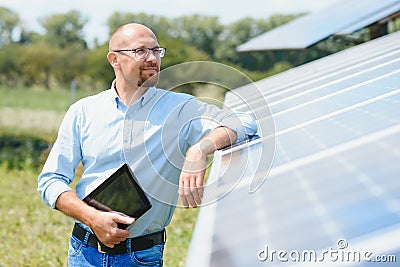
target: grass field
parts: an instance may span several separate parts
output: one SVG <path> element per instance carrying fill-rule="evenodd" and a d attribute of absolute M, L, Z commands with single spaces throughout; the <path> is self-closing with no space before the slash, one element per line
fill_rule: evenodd
<path fill-rule="evenodd" d="M 35 167 L 26 164 L 21 168 L 9 169 L 5 163 L 0 166 L 0 267 L 17 266 L 66 266 L 68 241 L 73 225 L 71 219 L 43 204 L 36 190 L 37 182 L 37 176 L 41 170 L 41 166 Z M 32 136 L 51 142 L 55 140 L 58 127 L 65 112 L 71 102 L 70 92 L 61 90 L 53 91 L 47 91 L 36 89 L 12 89 L 0 88 L 0 136 Z M 165 250 L 164 266 L 171 267 L 183 266 L 193 227 L 198 210 L 177 208 L 171 223 L 167 230 L 168 239 Z M 95 92 L 78 92 L 79 98 Z M 29 159 L 25 159 L 29 163 Z"/>
<path fill-rule="evenodd" d="M 17 267 L 24 266 L 66 266 L 68 241 L 72 228 L 73 223 L 70 219 L 59 212 L 45 206 L 36 191 L 37 179 L 38 170 L 10 170 L 0 167 L 0 226 L 0 267 L 6 267 L 13 266 Z M 197 215 L 197 210 L 193 209 L 184 210 L 186 209 L 177 208 L 171 224 L 167 229 L 168 238 L 165 250 L 165 266 L 175 267 L 184 265 L 185 256 L 190 239 L 194 221 Z"/>
<path fill-rule="evenodd" d="M 36 110 L 44 110 L 56 112 L 65 112 L 66 110 L 74 100 L 72 94 L 69 90 L 62 89 L 52 90 L 47 90 L 39 88 L 32 88 L 28 89 L 24 88 L 12 88 L 0 87 L 0 107 L 7 107 L 21 109 Z M 91 95 L 96 93 L 96 91 L 91 91 L 77 90 L 75 98 L 76 100 L 85 96 Z"/>

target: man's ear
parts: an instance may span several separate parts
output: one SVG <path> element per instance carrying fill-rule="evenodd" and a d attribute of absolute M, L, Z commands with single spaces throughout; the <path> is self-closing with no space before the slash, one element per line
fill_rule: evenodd
<path fill-rule="evenodd" d="M 115 68 L 119 67 L 118 59 L 115 53 L 111 52 L 110 51 L 107 55 L 107 57 L 108 61 L 113 68 Z"/>

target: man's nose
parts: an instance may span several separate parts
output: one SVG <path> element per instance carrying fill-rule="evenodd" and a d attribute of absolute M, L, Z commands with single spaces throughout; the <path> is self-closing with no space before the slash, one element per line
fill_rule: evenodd
<path fill-rule="evenodd" d="M 145 60 L 148 61 L 154 62 L 157 61 L 157 58 L 152 50 L 148 50 L 147 56 L 146 56 Z"/>

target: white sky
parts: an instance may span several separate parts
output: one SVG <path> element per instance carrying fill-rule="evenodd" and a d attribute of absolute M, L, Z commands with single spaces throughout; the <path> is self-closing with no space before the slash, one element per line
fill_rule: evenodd
<path fill-rule="evenodd" d="M 89 20 L 85 28 L 86 39 L 90 43 L 97 37 L 101 43 L 108 39 L 108 30 L 106 24 L 107 19 L 114 11 L 135 13 L 144 12 L 148 14 L 161 15 L 168 17 L 175 17 L 194 14 L 210 15 L 219 17 L 221 23 L 226 24 L 231 23 L 245 17 L 262 18 L 268 18 L 270 15 L 279 13 L 284 14 L 291 14 L 303 12 L 313 12 L 328 7 L 339 0 L 154 0 L 148 1 L 118 0 L 0 0 L 0 6 L 9 8 L 18 14 L 23 22 L 26 28 L 39 32 L 43 31 L 37 21 L 38 18 L 59 13 L 65 13 L 73 9 L 80 11 Z"/>

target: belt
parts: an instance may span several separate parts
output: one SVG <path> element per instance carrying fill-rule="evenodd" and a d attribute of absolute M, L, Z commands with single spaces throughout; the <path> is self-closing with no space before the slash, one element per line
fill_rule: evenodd
<path fill-rule="evenodd" d="M 128 238 L 124 241 L 116 245 L 112 248 L 108 247 L 101 243 L 95 235 L 87 231 L 80 226 L 76 223 L 75 223 L 72 234 L 74 236 L 82 242 L 90 246 L 97 248 L 99 252 L 103 253 L 114 254 L 122 254 L 129 253 L 132 251 L 144 250 L 152 247 L 155 245 L 162 243 L 166 241 L 166 235 L 165 228 L 161 231 L 137 237 L 133 238 Z M 88 235 L 88 237 L 85 236 Z"/>

